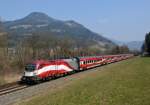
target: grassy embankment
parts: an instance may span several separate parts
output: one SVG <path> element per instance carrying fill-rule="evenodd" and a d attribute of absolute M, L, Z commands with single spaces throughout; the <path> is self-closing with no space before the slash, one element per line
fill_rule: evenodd
<path fill-rule="evenodd" d="M 90 73 L 83 76 L 79 79 L 75 79 L 68 85 L 64 87 L 60 88 L 53 92 L 52 93 L 49 89 L 50 92 L 44 95 L 34 97 L 26 102 L 20 104 L 27 105 L 150 105 L 150 58 L 134 58 L 129 60 L 128 60 L 118 63 L 98 68 L 98 69 L 102 69 L 101 70 Z"/>

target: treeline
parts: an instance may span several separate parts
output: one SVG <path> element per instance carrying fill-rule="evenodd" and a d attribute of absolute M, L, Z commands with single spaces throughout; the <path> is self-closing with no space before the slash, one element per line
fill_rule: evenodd
<path fill-rule="evenodd" d="M 142 47 L 142 51 L 144 56 L 150 56 L 150 32 L 148 32 L 147 34 L 146 32 L 145 39 L 145 40 Z"/>
<path fill-rule="evenodd" d="M 130 52 L 129 48 L 125 45 L 121 45 L 123 46 L 116 46 L 112 49 L 110 53 L 113 54 L 125 54 Z"/>

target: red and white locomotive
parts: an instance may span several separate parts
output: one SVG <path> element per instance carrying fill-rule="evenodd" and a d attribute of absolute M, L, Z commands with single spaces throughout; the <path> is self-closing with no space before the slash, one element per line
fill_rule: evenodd
<path fill-rule="evenodd" d="M 133 56 L 133 54 L 123 54 L 119 55 L 106 55 L 100 56 L 82 57 L 78 57 L 67 59 L 48 60 L 38 60 L 30 63 L 25 66 L 25 69 L 24 74 L 21 79 L 21 81 L 26 82 L 35 82 L 43 80 L 48 80 L 52 78 L 59 77 L 64 75 L 71 74 L 71 73 L 84 70 L 99 66 L 106 64 L 107 64 L 120 61 L 126 59 L 127 59 Z"/>

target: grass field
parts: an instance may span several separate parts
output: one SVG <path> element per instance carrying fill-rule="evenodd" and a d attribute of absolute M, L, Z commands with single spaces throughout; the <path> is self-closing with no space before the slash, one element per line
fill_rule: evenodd
<path fill-rule="evenodd" d="M 71 83 L 68 85 L 57 90 L 53 92 L 47 92 L 47 94 L 37 96 L 31 99 L 20 104 L 21 105 L 73 105 L 150 105 L 150 58 L 134 58 L 125 61 L 98 68 L 98 69 L 102 69 L 101 70 L 93 72 L 82 77 L 78 79 L 73 79 Z"/>

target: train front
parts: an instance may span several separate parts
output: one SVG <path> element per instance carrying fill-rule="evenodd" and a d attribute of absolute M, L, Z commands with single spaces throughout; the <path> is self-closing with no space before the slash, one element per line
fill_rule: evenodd
<path fill-rule="evenodd" d="M 40 80 L 40 79 L 37 74 L 37 64 L 28 64 L 25 66 L 25 70 L 23 75 L 21 79 L 22 82 L 27 82 L 27 83 L 31 82 L 35 82 Z"/>

